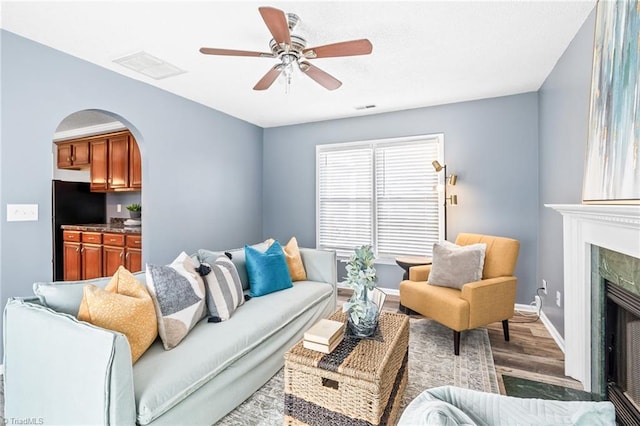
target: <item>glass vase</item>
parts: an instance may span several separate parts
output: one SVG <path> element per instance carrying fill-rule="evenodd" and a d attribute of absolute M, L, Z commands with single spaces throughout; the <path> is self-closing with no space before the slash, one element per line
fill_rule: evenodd
<path fill-rule="evenodd" d="M 350 308 L 347 323 L 352 335 L 361 338 L 371 337 L 375 333 L 377 325 L 379 314 L 378 306 L 367 297 L 367 292 L 366 288 L 362 292 L 360 298 L 356 300 L 355 305 Z M 357 312 L 358 322 L 353 321 L 351 313 L 353 311 Z"/>

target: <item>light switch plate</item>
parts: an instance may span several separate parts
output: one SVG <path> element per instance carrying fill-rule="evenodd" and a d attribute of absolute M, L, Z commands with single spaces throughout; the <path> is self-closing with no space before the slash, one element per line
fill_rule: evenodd
<path fill-rule="evenodd" d="M 18 221 L 38 221 L 38 204 L 7 204 L 7 222 Z"/>

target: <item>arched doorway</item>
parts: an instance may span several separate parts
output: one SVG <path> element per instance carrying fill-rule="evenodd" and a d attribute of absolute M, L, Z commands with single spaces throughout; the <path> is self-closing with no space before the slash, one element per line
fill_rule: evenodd
<path fill-rule="evenodd" d="M 119 266 L 123 265 L 133 272 L 142 269 L 141 219 L 133 219 L 128 210 L 142 205 L 142 159 L 139 146 L 139 132 L 124 119 L 111 111 L 83 110 L 71 114 L 61 121 L 54 134 L 52 146 L 52 179 L 53 277 L 55 281 L 88 279 L 112 275 Z"/>

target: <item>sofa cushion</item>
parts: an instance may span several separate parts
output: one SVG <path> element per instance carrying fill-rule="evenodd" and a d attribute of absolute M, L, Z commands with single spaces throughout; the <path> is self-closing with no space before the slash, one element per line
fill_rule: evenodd
<path fill-rule="evenodd" d="M 106 287 L 112 277 L 105 277 L 88 280 L 71 281 L 37 282 L 33 284 L 33 291 L 43 305 L 58 312 L 65 313 L 77 317 L 79 307 L 83 297 L 83 289 L 85 285 L 93 285 L 102 288 Z M 144 285 L 146 281 L 144 272 L 139 272 L 132 275 Z"/>
<path fill-rule="evenodd" d="M 122 333 L 127 337 L 131 351 L 132 363 L 135 363 L 154 341 L 158 335 L 156 314 L 153 302 L 145 286 L 141 283 L 124 267 L 120 266 L 107 286 L 103 289 L 94 285 L 88 285 L 84 287 L 83 297 L 78 314 L 79 320 L 88 322 L 97 326 Z"/>
<path fill-rule="evenodd" d="M 481 243 L 464 246 L 461 246 L 445 241 L 439 243 L 435 243 L 433 247 L 432 262 L 431 271 L 428 279 L 428 283 L 434 285 L 461 289 L 464 284 L 481 280 L 485 256 L 486 244 Z"/>
<path fill-rule="evenodd" d="M 133 367 L 134 384 L 139 424 L 146 424 L 159 417 L 192 393 L 212 380 L 229 366 L 265 342 L 314 307 L 333 297 L 333 286 L 326 283 L 307 281 L 302 285 L 296 285 L 291 288 L 249 300 L 241 308 L 236 311 L 231 319 L 217 324 L 202 322 L 195 327 L 179 346 L 170 351 L 164 351 L 159 342 L 154 343 Z M 304 330 L 290 330 L 291 333 L 297 333 L 301 336 Z"/>
<path fill-rule="evenodd" d="M 264 253 L 250 246 L 245 246 L 245 253 L 247 269 L 250 283 L 250 293 L 251 297 L 257 297 L 291 287 L 292 283 L 288 268 L 282 248 L 278 241 L 275 241 Z"/>
<path fill-rule="evenodd" d="M 154 302 L 158 323 L 158 332 L 166 350 L 170 350 L 179 344 L 194 326 L 199 321 L 206 315 L 205 288 L 203 280 L 195 269 L 194 263 L 186 253 L 183 252 L 168 266 L 147 264 L 146 273 L 149 292 Z"/>
<path fill-rule="evenodd" d="M 244 303 L 244 298 L 242 286 L 235 266 L 231 260 L 223 254 L 216 259 L 212 264 L 202 263 L 210 267 L 210 272 L 204 278 L 206 286 L 207 304 L 207 308 L 210 317 L 219 321 L 228 320 L 236 309 L 238 307 Z"/>

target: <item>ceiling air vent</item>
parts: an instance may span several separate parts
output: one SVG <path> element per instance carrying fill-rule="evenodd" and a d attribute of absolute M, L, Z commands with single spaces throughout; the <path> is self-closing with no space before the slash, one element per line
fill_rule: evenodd
<path fill-rule="evenodd" d="M 113 62 L 117 63 L 125 67 L 157 80 L 181 74 L 186 72 L 173 65 L 146 52 L 142 51 L 113 60 Z"/>

